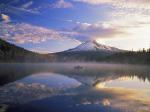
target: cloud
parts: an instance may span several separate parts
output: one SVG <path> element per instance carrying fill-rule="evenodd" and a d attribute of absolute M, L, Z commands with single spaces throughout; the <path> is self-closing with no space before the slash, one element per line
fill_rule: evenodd
<path fill-rule="evenodd" d="M 90 4 L 95 5 L 107 4 L 110 5 L 117 7 L 124 8 L 139 8 L 150 9 L 150 0 L 72 0 L 75 2 L 81 2 Z"/>
<path fill-rule="evenodd" d="M 29 50 L 42 53 L 51 53 L 63 51 L 67 50 L 71 48 L 73 48 L 79 45 L 80 43 L 81 45 L 80 41 L 74 39 L 68 38 L 64 38 L 66 39 L 53 40 L 47 41 L 43 43 L 39 44 L 33 44 L 35 45 L 31 48 Z M 53 44 L 54 43 L 56 44 Z"/>
<path fill-rule="evenodd" d="M 112 0 L 72 0 L 76 2 L 81 2 L 90 4 L 97 5 L 105 3 L 110 3 L 114 1 Z"/>
<path fill-rule="evenodd" d="M 54 8 L 70 8 L 74 6 L 69 2 L 67 2 L 63 0 L 58 0 L 58 1 L 52 4 L 51 6 Z"/>
<path fill-rule="evenodd" d="M 91 40 L 99 38 L 112 38 L 116 36 L 116 35 L 120 35 L 125 34 L 127 33 L 117 27 L 112 25 L 108 23 L 98 23 L 94 24 L 84 23 L 80 23 L 75 27 L 73 28 L 73 32 L 74 31 L 78 32 L 78 37 L 74 37 L 80 40 L 86 41 L 87 40 Z"/>
<path fill-rule="evenodd" d="M 1 14 L 2 20 L 5 22 L 10 22 L 10 17 L 9 16 L 5 14 Z"/>
<path fill-rule="evenodd" d="M 45 54 L 49 53 L 52 48 L 50 47 L 51 48 L 43 47 L 37 46 L 39 47 L 34 47 L 31 49 L 29 50 L 35 52 L 40 52 L 41 54 Z"/>
<path fill-rule="evenodd" d="M 30 1 L 22 5 L 22 8 L 28 8 L 32 5 L 33 5 L 34 2 L 32 1 Z"/>
<path fill-rule="evenodd" d="M 23 4 L 19 7 L 17 7 L 17 9 L 31 13 L 36 14 L 41 13 L 39 12 L 40 8 L 39 6 L 35 7 L 32 7 L 36 4 L 34 3 L 36 2 L 31 1 L 27 2 Z"/>
<path fill-rule="evenodd" d="M 22 5 L 20 9 L 33 13 L 40 13 L 41 10 L 52 8 L 70 8 L 74 6 L 69 2 L 64 1 L 66 0 L 55 0 L 54 2 L 53 0 L 53 4 L 50 0 L 50 2 L 46 1 L 48 2 L 43 2 L 42 0 L 42 3 L 40 5 L 36 2 L 31 1 L 26 3 Z"/>
<path fill-rule="evenodd" d="M 70 2 L 63 0 L 43 0 L 45 1 L 41 0 L 37 0 L 39 1 L 33 0 L 26 0 L 23 2 L 19 0 L 15 1 L 17 0 L 12 0 L 11 2 L 7 2 L 1 3 L 0 1 L 0 9 L 2 12 L 6 12 L 11 11 L 13 10 L 26 12 L 34 14 L 40 14 L 40 12 L 46 9 L 59 8 L 69 8 L 73 7 L 73 4 Z M 3 9 L 6 8 L 5 10 Z"/>
<path fill-rule="evenodd" d="M 15 23 L 17 24 L 11 23 L 1 22 L 0 25 L 0 38 L 4 39 L 5 40 L 18 45 L 32 51 L 43 53 L 55 52 L 59 52 L 71 48 L 75 47 L 80 44 L 80 41 L 74 38 L 74 36 L 78 35 L 78 33 L 69 31 L 61 31 L 50 29 L 48 29 L 43 27 L 35 26 L 25 23 Z"/>
<path fill-rule="evenodd" d="M 0 23 L 0 37 L 6 40 L 14 42 L 19 44 L 30 43 L 39 43 L 44 42 L 51 39 L 59 40 L 67 38 L 69 38 L 74 34 L 68 33 L 70 32 L 66 33 L 63 33 L 52 29 L 48 29 L 41 27 L 37 26 L 33 26 L 29 24 L 25 23 L 10 24 L 4 23 Z"/>

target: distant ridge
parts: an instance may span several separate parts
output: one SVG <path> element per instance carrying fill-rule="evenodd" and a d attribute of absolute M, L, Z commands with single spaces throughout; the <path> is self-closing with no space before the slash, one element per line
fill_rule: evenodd
<path fill-rule="evenodd" d="M 139 64 L 150 64 L 150 49 L 149 49 L 146 51 L 136 51 L 138 52 L 130 51 L 124 51 L 116 48 L 110 47 L 104 45 L 100 45 L 94 42 L 86 42 L 73 49 L 68 50 L 63 52 L 46 54 L 41 54 L 26 50 L 27 49 L 22 48 L 10 43 L 0 39 L 0 63 L 22 63 L 26 62 L 30 63 L 33 62 L 39 63 L 47 62 L 45 63 L 54 62 L 99 62 L 120 63 Z M 90 44 L 90 48 L 89 46 Z"/>

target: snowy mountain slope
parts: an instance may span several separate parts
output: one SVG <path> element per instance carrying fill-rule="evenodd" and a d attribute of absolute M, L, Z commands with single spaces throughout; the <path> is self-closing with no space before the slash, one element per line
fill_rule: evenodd
<path fill-rule="evenodd" d="M 93 41 L 87 41 L 83 43 L 75 48 L 71 49 L 68 50 L 68 52 L 83 51 L 107 51 L 110 52 L 108 51 L 113 52 L 119 52 L 124 51 L 117 48 L 104 45 L 97 43 L 99 42 Z"/>

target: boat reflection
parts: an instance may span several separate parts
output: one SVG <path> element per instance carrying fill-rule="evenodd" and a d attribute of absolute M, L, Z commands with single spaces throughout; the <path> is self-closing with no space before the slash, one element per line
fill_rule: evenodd
<path fill-rule="evenodd" d="M 16 66 L 10 65 L 8 71 L 5 64 L 2 70 L 0 67 L 0 77 L 2 81 L 0 89 L 0 111 L 16 112 L 34 112 L 32 111 L 41 112 L 67 112 L 65 111 L 74 112 L 100 112 L 98 111 L 107 112 L 149 112 L 150 108 L 150 96 L 149 98 L 150 90 L 150 71 L 149 67 L 145 66 L 130 66 L 126 65 L 122 66 L 112 65 L 81 65 L 85 68 L 80 70 L 75 70 L 73 65 L 68 64 L 64 66 L 64 64 L 56 65 L 58 64 L 50 65 L 35 65 L 29 64 L 23 65 L 17 64 Z"/>

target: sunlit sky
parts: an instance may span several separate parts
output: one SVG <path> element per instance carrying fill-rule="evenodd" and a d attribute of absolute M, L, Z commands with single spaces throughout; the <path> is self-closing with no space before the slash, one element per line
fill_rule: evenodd
<path fill-rule="evenodd" d="M 78 45 L 83 42 L 90 40 L 97 40 L 99 43 L 107 45 L 116 47 L 121 49 L 132 50 L 137 50 L 150 47 L 150 0 L 23 0 L 0 0 L 0 38 L 1 38 L 17 45 L 26 48 L 26 49 L 42 53 L 58 52 L 72 48 Z"/>

